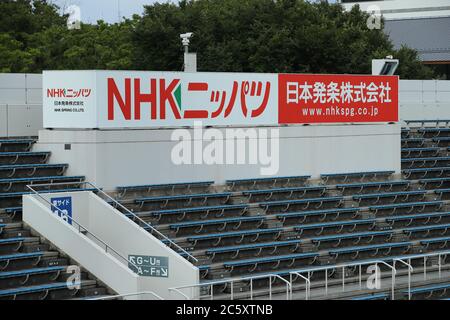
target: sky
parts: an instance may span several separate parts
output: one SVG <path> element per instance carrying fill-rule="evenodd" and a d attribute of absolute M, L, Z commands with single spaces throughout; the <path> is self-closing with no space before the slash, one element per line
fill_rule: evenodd
<path fill-rule="evenodd" d="M 72 5 L 76 5 L 80 7 L 81 19 L 83 22 L 90 23 L 94 23 L 98 20 L 104 20 L 111 23 L 119 22 L 119 16 L 128 18 L 135 14 L 143 14 L 143 5 L 150 4 L 157 2 L 177 2 L 177 0 L 51 0 L 49 1 L 59 6 L 62 10 Z M 335 0 L 331 0 L 328 2 L 335 2 Z"/>
<path fill-rule="evenodd" d="M 51 0 L 49 1 L 59 6 L 62 10 L 72 5 L 76 5 L 80 7 L 81 19 L 83 22 L 90 23 L 94 23 L 98 20 L 104 20 L 111 23 L 118 22 L 119 16 L 124 17 L 130 17 L 134 14 L 143 14 L 143 5 L 150 4 L 157 2 L 178 2 L 175 0 L 104 0 Z M 118 13 L 120 8 L 120 14 Z"/>

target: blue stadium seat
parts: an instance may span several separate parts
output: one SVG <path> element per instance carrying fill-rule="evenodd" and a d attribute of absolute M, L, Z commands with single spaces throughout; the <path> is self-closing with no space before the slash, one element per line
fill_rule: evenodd
<path fill-rule="evenodd" d="M 409 187 L 411 182 L 402 180 L 403 181 L 394 181 L 372 182 L 360 183 L 342 184 L 335 185 L 337 189 L 342 189 L 344 193 L 348 190 L 355 194 L 359 194 L 366 190 L 374 191 L 371 189 L 376 189 L 375 192 L 378 192 L 382 190 L 387 191 L 393 191 L 393 187 L 399 187 L 405 190 Z"/>
<path fill-rule="evenodd" d="M 28 277 L 32 275 L 45 274 L 52 273 L 50 274 L 62 272 L 66 269 L 65 267 L 57 266 L 55 267 L 50 267 L 38 268 L 28 269 L 13 271 L 4 272 L 0 272 L 0 280 L 17 277 Z"/>
<path fill-rule="evenodd" d="M 393 249 L 401 249 L 405 252 L 410 249 L 413 244 L 412 242 L 398 242 L 396 243 L 375 244 L 371 245 L 361 246 L 336 249 L 329 251 L 329 254 L 338 258 L 338 257 L 346 254 L 350 254 L 352 255 L 351 259 L 354 260 L 363 252 L 369 252 L 376 251 L 372 256 L 378 255 L 381 250 L 381 254 L 386 255 L 390 255 Z"/>
<path fill-rule="evenodd" d="M 43 252 L 36 252 L 32 253 L 21 253 L 4 255 L 0 255 L 0 270 L 2 270 L 2 265 L 1 263 L 5 262 L 7 263 L 12 260 L 34 259 L 38 259 L 42 257 L 44 254 Z"/>
<path fill-rule="evenodd" d="M 170 224 L 169 228 L 175 231 L 176 235 L 182 229 L 190 229 L 195 228 L 194 234 L 199 234 L 206 229 L 206 230 L 210 230 L 206 227 L 211 226 L 220 227 L 220 231 L 226 230 L 227 226 L 232 226 L 233 230 L 241 229 L 245 224 L 250 225 L 255 229 L 260 227 L 267 218 L 264 216 L 251 216 L 247 217 L 242 217 L 210 220 L 192 221 L 182 223 Z"/>
<path fill-rule="evenodd" d="M 258 199 L 262 196 L 263 201 L 267 201 L 273 198 L 274 195 L 286 195 L 288 199 L 293 197 L 298 198 L 303 197 L 309 193 L 318 193 L 317 197 L 318 196 L 322 196 L 326 190 L 326 186 L 310 186 L 306 187 L 298 187 L 278 188 L 257 190 L 253 190 L 243 191 L 243 195 L 248 196 L 250 201 L 255 197 Z"/>
<path fill-rule="evenodd" d="M 225 268 L 230 269 L 231 273 L 235 268 L 242 267 L 250 267 L 249 271 L 252 272 L 258 268 L 258 266 L 269 264 L 276 264 L 271 268 L 275 269 L 280 266 L 281 262 L 288 262 L 288 264 L 294 266 L 296 261 L 300 260 L 304 261 L 305 260 L 309 261 L 309 264 L 313 264 L 316 260 L 319 254 L 314 252 L 308 253 L 300 253 L 287 255 L 266 257 L 262 258 L 250 259 L 234 261 L 226 262 L 223 264 Z"/>
<path fill-rule="evenodd" d="M 288 220 L 296 220 L 295 223 L 305 223 L 308 218 L 316 217 L 320 221 L 325 221 L 328 217 L 332 220 L 336 220 L 343 216 L 352 218 L 356 218 L 361 208 L 335 208 L 337 209 L 319 210 L 309 211 L 293 212 L 278 214 L 276 216 L 280 221 L 284 223 Z"/>
<path fill-rule="evenodd" d="M 215 248 L 206 250 L 206 254 L 210 256 L 210 258 L 214 260 L 217 255 L 224 254 L 232 254 L 231 260 L 234 260 L 242 257 L 239 255 L 242 253 L 248 253 L 248 251 L 252 252 L 257 251 L 251 255 L 258 256 L 262 253 L 264 249 L 269 249 L 269 254 L 273 255 L 277 253 L 277 249 L 283 247 L 287 248 L 291 252 L 296 252 L 300 248 L 300 244 L 302 244 L 304 240 L 288 240 L 286 241 L 280 241 L 251 244 L 235 246 Z"/>
<path fill-rule="evenodd" d="M 381 294 L 373 294 L 361 296 L 355 297 L 354 296 L 351 300 L 357 301 L 361 301 L 380 300 L 389 300 L 390 295 L 383 293 L 379 293 Z"/>
<path fill-rule="evenodd" d="M 0 152 L 4 152 L 25 151 L 29 151 L 34 143 L 35 143 L 35 140 L 31 139 L 12 139 L 8 140 L 2 139 L 0 141 Z"/>
<path fill-rule="evenodd" d="M 321 178 L 326 184 L 331 179 L 336 179 L 342 180 L 345 182 L 349 180 L 350 179 L 354 179 L 356 178 L 361 180 L 382 177 L 387 177 L 395 173 L 395 171 L 374 171 L 372 172 L 357 172 L 349 173 L 327 174 L 323 174 L 322 173 Z"/>
<path fill-rule="evenodd" d="M 405 158 L 411 157 L 413 156 L 417 158 L 424 157 L 434 157 L 438 155 L 441 150 L 439 147 L 426 147 L 422 148 L 402 148 L 401 153 L 402 151 L 402 157 Z"/>
<path fill-rule="evenodd" d="M 390 211 L 390 215 L 400 210 L 408 209 L 407 212 L 408 214 L 415 210 L 419 212 L 423 212 L 427 208 L 432 207 L 438 210 L 441 209 L 444 204 L 444 201 L 428 201 L 424 202 L 420 202 L 402 203 L 386 205 L 370 206 L 368 210 L 378 213 L 381 211 Z"/>
<path fill-rule="evenodd" d="M 21 173 L 27 177 L 38 176 L 48 176 L 49 172 L 53 173 L 57 175 L 61 175 L 65 172 L 68 167 L 68 164 L 20 164 L 16 165 L 0 165 L 0 178 L 11 178 L 17 174 Z"/>
<path fill-rule="evenodd" d="M 450 224 L 443 224 L 439 225 L 432 225 L 424 226 L 414 227 L 403 229 L 403 233 L 407 234 L 410 236 L 415 233 L 426 233 L 425 237 L 426 236 L 427 236 L 433 231 L 442 231 L 438 234 L 442 235 L 446 234 L 450 228 Z"/>
<path fill-rule="evenodd" d="M 441 165 L 448 165 L 449 161 L 450 161 L 450 157 L 427 157 L 425 158 L 416 158 L 402 159 L 401 161 L 402 167 L 406 166 L 407 169 L 412 168 L 422 168 L 426 166 L 429 167 L 433 167 L 437 166 L 438 162 Z"/>
<path fill-rule="evenodd" d="M 353 233 L 336 235 L 332 235 L 317 237 L 312 238 L 311 241 L 319 247 L 324 243 L 330 243 L 328 242 L 337 243 L 335 247 L 339 246 L 344 240 L 358 240 L 354 244 L 360 243 L 364 239 L 368 240 L 365 242 L 370 243 L 376 239 L 385 241 L 389 241 L 392 237 L 393 233 L 392 229 L 387 231 L 379 231 L 369 232 Z"/>
<path fill-rule="evenodd" d="M 403 215 L 391 217 L 386 218 L 386 222 L 392 225 L 398 222 L 406 221 L 405 227 L 410 225 L 414 222 L 416 222 L 419 220 L 424 220 L 426 221 L 421 223 L 426 224 L 430 223 L 428 222 L 438 223 L 445 219 L 447 220 L 450 219 L 450 212 L 436 212 L 432 213 L 426 213 L 411 215 Z"/>
<path fill-rule="evenodd" d="M 450 186 L 450 177 L 446 177 L 444 178 L 435 178 L 421 179 L 420 178 L 419 183 L 423 184 L 425 189 L 430 185 L 432 185 L 432 188 L 435 189 L 440 188 L 443 186 Z"/>
<path fill-rule="evenodd" d="M 417 288 L 413 288 L 411 289 L 411 293 L 412 297 L 416 296 L 417 295 L 422 295 L 424 294 L 427 295 L 429 299 L 431 296 L 437 292 L 439 292 L 441 296 L 447 292 L 450 288 L 450 283 L 447 283 L 443 284 L 439 284 L 422 287 Z M 408 290 L 404 290 L 402 293 L 406 296 L 409 294 Z"/>
<path fill-rule="evenodd" d="M 404 191 L 400 192 L 381 193 L 357 195 L 353 196 L 353 200 L 354 200 L 361 204 L 361 202 L 366 201 L 370 202 L 373 204 L 379 203 L 381 199 L 389 198 L 392 202 L 399 201 L 406 202 L 411 200 L 415 201 L 419 201 L 423 200 L 427 191 Z"/>
<path fill-rule="evenodd" d="M 296 200 L 287 200 L 277 201 L 263 202 L 259 203 L 260 207 L 264 208 L 266 210 L 276 210 L 276 208 L 283 207 L 280 209 L 283 213 L 293 208 L 300 210 L 306 210 L 311 207 L 316 208 L 314 209 L 319 209 L 323 208 L 325 204 L 329 204 L 333 207 L 337 208 L 343 204 L 343 197 L 324 197 L 320 198 L 316 198 Z"/>
<path fill-rule="evenodd" d="M 265 239 L 265 236 L 273 240 L 278 239 L 284 230 L 283 228 L 270 228 L 266 229 L 262 229 L 239 231 L 230 232 L 222 233 L 210 234 L 195 236 L 191 236 L 186 239 L 195 246 L 199 243 L 198 242 L 206 241 L 206 245 L 209 247 L 215 247 L 222 243 L 222 240 L 230 239 L 228 240 L 238 239 L 241 244 L 245 238 L 249 238 L 253 244 L 260 239 Z"/>
<path fill-rule="evenodd" d="M 25 190 L 26 185 L 39 184 L 47 183 L 76 182 L 83 182 L 86 178 L 83 176 L 50 176 L 46 177 L 36 177 L 22 178 L 4 179 L 0 179 L 0 189 L 4 192 L 8 192 L 12 189 L 14 185 L 20 185 L 21 190 Z"/>
<path fill-rule="evenodd" d="M 18 164 L 24 164 L 36 161 L 40 163 L 45 163 L 48 159 L 51 153 L 49 152 L 0 152 L 0 164 L 7 164 L 11 165 Z"/>
<path fill-rule="evenodd" d="M 234 216 L 243 216 L 247 212 L 248 208 L 248 204 L 238 205 L 209 206 L 205 207 L 188 208 L 165 210 L 153 211 L 149 212 L 150 215 L 157 218 L 159 223 L 164 217 L 169 223 L 172 216 L 175 220 L 180 221 L 184 220 L 188 215 L 195 220 L 205 219 L 213 215 L 217 218 L 223 217 L 227 214 Z M 137 213 L 137 215 L 143 215 L 148 213 L 142 212 L 141 213 Z"/>
<path fill-rule="evenodd" d="M 423 138 L 406 138 L 401 140 L 402 144 L 402 146 L 407 147 L 419 147 L 419 148 L 424 146 L 426 140 Z"/>
<path fill-rule="evenodd" d="M 141 191 L 150 192 L 154 190 L 168 190 L 173 192 L 176 189 L 180 189 L 180 188 L 189 190 L 193 188 L 202 187 L 208 187 L 212 185 L 215 181 L 205 181 L 201 182 L 186 182 L 166 184 L 141 185 L 129 186 L 120 186 L 116 188 L 119 194 L 119 197 L 124 197 L 127 192 L 134 191 Z"/>
<path fill-rule="evenodd" d="M 443 177 L 448 175 L 450 171 L 450 167 L 435 167 L 431 168 L 425 168 L 405 169 L 401 170 L 404 174 L 406 179 L 410 179 L 413 175 L 420 179 L 426 178 L 427 177 L 432 178 L 430 177 L 438 178 Z"/>
<path fill-rule="evenodd" d="M 440 198 L 447 199 L 450 193 L 450 188 L 446 188 L 444 189 L 439 189 L 434 191 L 435 194 L 439 195 Z"/>
<path fill-rule="evenodd" d="M 447 146 L 450 142 L 450 137 L 436 137 L 431 140 L 439 145 L 443 145 Z"/>
<path fill-rule="evenodd" d="M 302 236 L 306 231 L 314 232 L 315 235 L 319 235 L 323 234 L 326 229 L 333 229 L 329 232 L 333 232 L 335 234 L 339 234 L 346 230 L 346 227 L 350 229 L 350 232 L 353 232 L 357 226 L 362 226 L 366 229 L 372 230 L 376 225 L 376 219 L 360 219 L 362 220 L 354 219 L 356 220 L 344 221 L 339 221 L 329 222 L 314 224 L 306 224 L 302 225 L 294 226 L 294 230 Z M 333 230 L 337 228 L 339 230 Z"/>
<path fill-rule="evenodd" d="M 449 243 L 450 243 L 450 237 L 438 237 L 440 238 L 436 238 L 423 240 L 420 241 L 421 245 L 425 246 L 427 250 L 429 250 L 431 245 L 437 245 L 437 249 L 442 249 L 447 248 Z"/>
<path fill-rule="evenodd" d="M 22 295 L 34 293 L 51 291 L 64 289 L 65 290 L 69 290 L 66 282 L 60 282 L 56 283 L 48 284 L 34 286 L 30 287 L 21 287 L 12 289 L 0 290 L 0 297 L 2 297 Z M 82 283 L 73 283 L 74 286 Z M 76 291 L 78 290 L 73 290 L 75 295 Z"/>
<path fill-rule="evenodd" d="M 448 135 L 450 132 L 450 128 L 422 128 L 418 129 L 419 134 L 420 133 L 425 137 L 433 137 L 448 136 Z"/>
<path fill-rule="evenodd" d="M 224 193 L 214 193 L 198 194 L 178 195 L 166 196 L 150 197 L 138 198 L 133 201 L 138 205 L 141 210 L 145 204 L 150 203 L 161 203 L 161 208 L 166 207 L 169 202 L 175 202 L 182 201 L 190 203 L 194 200 L 203 200 L 203 204 L 207 202 L 208 199 L 216 199 L 221 200 L 224 204 L 228 201 L 232 194 L 228 192 Z"/>
<path fill-rule="evenodd" d="M 433 124 L 439 125 L 439 123 L 444 123 L 446 127 L 450 122 L 450 120 L 442 119 L 432 119 L 430 120 L 404 120 L 408 125 L 411 124 L 421 124 L 422 128 L 424 125 L 424 124 L 435 123 Z"/>
<path fill-rule="evenodd" d="M 227 180 L 226 183 L 231 190 L 238 186 L 252 189 L 260 185 L 267 185 L 273 187 L 279 185 L 280 183 L 282 187 L 287 187 L 290 183 L 297 182 L 304 183 L 312 176 L 304 176 L 295 176 L 273 177 L 263 178 L 243 179 Z"/>

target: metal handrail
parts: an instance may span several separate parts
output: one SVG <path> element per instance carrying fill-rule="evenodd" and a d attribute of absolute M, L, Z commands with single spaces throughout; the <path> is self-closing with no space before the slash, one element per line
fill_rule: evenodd
<path fill-rule="evenodd" d="M 397 261 L 402 263 L 408 267 L 408 300 L 411 300 L 411 273 L 415 272 L 414 271 L 414 268 L 412 267 L 410 259 L 408 263 L 404 261 L 401 259 L 395 259 L 394 261 L 394 265 L 395 267 L 395 262 Z"/>
<path fill-rule="evenodd" d="M 333 265 L 331 266 L 317 267 L 306 269 L 294 270 L 288 273 L 297 275 L 308 272 L 307 273 L 319 271 L 326 271 L 332 269 L 336 269 L 343 268 L 343 273 L 342 284 L 344 292 L 345 290 L 345 268 L 352 267 L 352 266 L 373 265 L 382 264 L 388 266 L 392 271 L 392 288 L 391 288 L 393 295 L 395 290 L 395 281 L 396 269 L 392 266 L 385 262 L 380 260 L 372 260 L 372 261 L 348 263 L 348 264 Z M 326 280 L 326 292 L 328 292 L 328 284 Z M 289 278 L 292 280 L 292 277 Z M 291 286 L 292 288 L 292 281 Z"/>
<path fill-rule="evenodd" d="M 198 259 L 193 256 L 188 252 L 171 239 L 146 222 L 133 212 L 124 206 L 118 201 L 93 184 L 89 182 L 88 182 L 92 187 L 98 190 L 101 194 L 105 196 L 116 204 L 118 205 L 129 214 L 130 214 L 141 223 L 143 223 L 146 227 L 150 229 L 172 245 L 174 246 L 180 251 L 184 254 L 188 256 L 188 258 L 192 259 L 196 262 L 198 262 Z"/>
<path fill-rule="evenodd" d="M 290 272 L 290 281 L 291 287 L 290 285 L 291 291 L 291 300 L 292 298 L 293 293 L 292 290 L 292 274 L 293 274 L 305 280 L 306 284 L 305 291 L 305 300 L 309 300 L 310 290 L 311 283 L 310 278 L 310 274 L 308 271 L 308 277 L 306 277 L 299 273 L 295 272 Z"/>
<path fill-rule="evenodd" d="M 56 209 L 58 213 L 62 215 L 72 223 L 75 223 L 77 227 L 79 233 L 83 233 L 82 231 L 86 232 L 103 245 L 105 246 L 105 253 L 108 253 L 108 249 L 114 253 L 119 257 L 128 263 L 137 269 L 135 270 L 139 270 L 139 267 L 131 261 L 124 257 L 107 243 L 91 232 L 85 227 L 81 224 L 77 222 L 74 218 L 70 216 L 58 207 L 46 199 L 37 191 L 32 188 L 31 185 L 27 185 L 26 187 L 31 190 L 34 195 L 38 196 L 41 200 L 50 205 L 50 207 Z M 66 191 L 62 190 L 54 190 L 54 193 L 67 193 Z"/>
<path fill-rule="evenodd" d="M 356 262 L 345 264 L 336 265 L 319 267 L 315 267 L 306 269 L 294 270 L 289 273 L 297 275 L 305 272 L 310 273 L 316 271 L 326 271 L 332 269 L 351 267 L 353 266 L 374 265 L 381 264 L 386 266 L 392 270 L 392 286 L 391 291 L 394 292 L 395 288 L 395 277 L 397 273 L 397 269 L 393 266 L 384 261 L 380 260 L 372 260 L 370 261 Z M 269 277 L 269 275 L 264 275 L 260 276 L 232 279 L 215 281 L 198 284 L 169 288 L 168 291 L 174 291 L 183 296 L 187 301 L 190 298 L 179 289 L 200 287 L 207 286 L 212 286 L 218 284 L 222 284 L 232 282 L 242 281 L 255 280 L 259 278 Z M 441 274 L 441 256 L 450 255 L 450 250 L 442 251 L 431 253 L 401 256 L 396 259 L 392 259 L 392 261 L 398 261 L 407 259 L 412 260 L 422 258 L 437 256 L 439 257 L 439 274 Z M 277 276 L 278 278 L 282 278 L 278 275 L 272 274 L 272 276 Z M 292 291 L 292 282 L 291 280 L 290 285 Z M 395 295 L 392 295 L 392 299 L 394 299 Z M 410 267 L 412 267 L 409 262 Z M 212 293 L 210 295 L 212 298 Z M 292 293 L 291 296 L 292 299 Z"/>
<path fill-rule="evenodd" d="M 272 300 L 272 279 L 273 277 L 283 281 L 286 285 L 286 296 L 288 301 L 290 297 L 291 287 L 291 283 L 277 274 L 267 274 L 265 275 L 253 276 L 238 278 L 232 278 L 228 279 L 209 282 L 170 288 L 167 290 L 173 291 L 183 296 L 186 300 L 190 300 L 190 298 L 180 290 L 185 289 L 193 289 L 197 287 L 203 287 L 208 286 L 210 289 L 210 295 L 211 301 L 213 298 L 213 287 L 214 285 L 231 283 L 232 289 L 235 282 L 250 281 L 250 299 L 253 300 L 253 281 L 260 279 L 269 278 L 269 299 Z M 234 297 L 233 292 L 231 288 L 230 296 L 232 301 Z"/>
<path fill-rule="evenodd" d="M 137 297 L 145 295 L 150 295 L 154 297 L 158 300 L 164 300 L 164 299 L 152 291 L 145 291 L 147 292 L 142 292 L 125 294 L 109 296 L 103 297 L 87 299 L 90 300 L 96 301 L 99 300 L 111 300 L 121 298 L 123 298 L 135 296 Z"/>
<path fill-rule="evenodd" d="M 78 185 L 82 184 L 91 186 L 97 192 L 101 194 L 113 202 L 118 206 L 136 219 L 142 224 L 149 229 L 151 229 L 151 233 L 155 233 L 169 243 L 169 245 L 165 244 L 170 248 L 172 244 L 176 249 L 180 251 L 190 259 L 195 260 L 193 261 L 198 262 L 198 259 L 193 256 L 188 252 L 176 243 L 171 239 L 159 231 L 151 225 L 145 221 L 133 212 L 124 206 L 122 204 L 92 183 L 88 181 L 84 181 L 80 182 L 67 182 L 39 184 L 33 184 L 34 187 L 41 186 L 74 185 Z"/>

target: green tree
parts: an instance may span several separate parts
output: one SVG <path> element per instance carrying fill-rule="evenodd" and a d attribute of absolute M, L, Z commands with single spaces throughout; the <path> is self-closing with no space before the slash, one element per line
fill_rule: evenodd
<path fill-rule="evenodd" d="M 360 73 L 366 74 L 371 72 L 371 60 L 381 55 L 393 55 L 402 59 L 401 63 L 406 66 L 398 70 L 402 78 L 415 77 L 432 78 L 434 73 L 427 67 L 422 65 L 412 49 L 395 50 L 388 36 L 380 29 L 370 30 L 367 26 L 368 14 L 362 11 L 356 6 L 349 12 L 345 11 L 342 6 L 324 1 L 313 3 L 301 0 L 183 0 L 178 4 L 158 4 L 147 6 L 144 15 L 136 27 L 133 37 L 133 42 L 135 49 L 134 64 L 137 69 L 160 70 L 180 70 L 182 66 L 182 50 L 178 35 L 189 30 L 195 33 L 190 50 L 198 52 L 198 65 L 200 71 L 271 72 Z M 416 74 L 411 73 L 415 65 Z"/>

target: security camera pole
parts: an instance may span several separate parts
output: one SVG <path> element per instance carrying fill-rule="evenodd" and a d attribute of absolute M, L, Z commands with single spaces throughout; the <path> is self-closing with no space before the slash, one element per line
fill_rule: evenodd
<path fill-rule="evenodd" d="M 180 38 L 182 39 L 182 44 L 184 47 L 184 71 L 187 72 L 197 72 L 197 54 L 195 53 L 189 53 L 189 49 L 190 39 L 193 35 L 193 34 L 194 33 L 190 32 L 188 33 L 180 34 Z"/>

